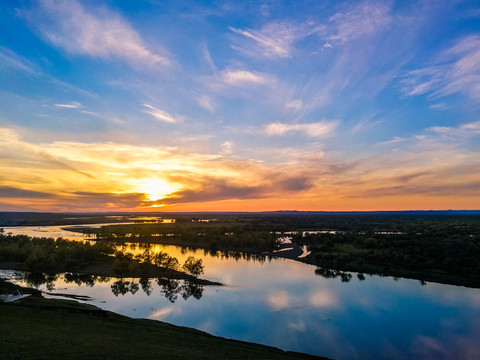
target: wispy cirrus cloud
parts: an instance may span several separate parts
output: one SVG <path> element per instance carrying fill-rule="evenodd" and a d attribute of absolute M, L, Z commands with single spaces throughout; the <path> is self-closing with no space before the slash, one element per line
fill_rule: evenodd
<path fill-rule="evenodd" d="M 24 57 L 20 56 L 11 50 L 4 47 L 0 47 L 0 69 L 12 69 L 23 72 L 33 74 L 37 74 L 36 66 Z"/>
<path fill-rule="evenodd" d="M 92 175 L 86 171 L 82 171 L 76 168 L 73 164 L 68 161 L 62 161 L 61 156 L 57 156 L 39 146 L 23 141 L 15 130 L 7 128 L 0 128 L 0 157 L 4 162 L 6 166 L 9 161 L 15 164 L 16 160 L 20 163 L 26 159 L 30 159 L 30 161 L 49 166 L 52 169 L 59 169 L 75 173 L 77 177 L 79 174 L 88 178 L 93 179 Z M 13 173 L 17 170 L 15 169 L 11 171 Z"/>
<path fill-rule="evenodd" d="M 312 123 L 304 123 L 290 124 L 278 122 L 269 124 L 264 127 L 264 131 L 266 135 L 273 136 L 282 136 L 294 132 L 301 132 L 305 135 L 309 137 L 319 137 L 327 135 L 331 133 L 339 125 L 339 121 L 335 120 L 333 121 L 323 121 Z"/>
<path fill-rule="evenodd" d="M 60 104 L 58 103 L 53 105 L 58 108 L 76 109 L 82 108 L 82 104 L 78 102 L 73 102 L 69 104 Z"/>
<path fill-rule="evenodd" d="M 159 55 L 149 50 L 133 27 L 119 14 L 104 8 L 92 8 L 86 9 L 80 2 L 73 0 L 69 1 L 57 0 L 43 0 L 38 3 L 38 7 L 26 12 L 25 15 L 31 23 L 47 41 L 71 54 L 82 55 L 109 59 L 116 58 L 133 65 L 167 65 L 171 62 L 167 57 Z"/>
<path fill-rule="evenodd" d="M 241 38 L 236 39 L 236 45 L 231 46 L 236 50 L 241 52 L 250 57 L 279 58 L 289 58 L 293 57 L 294 43 L 298 40 L 314 33 L 317 29 L 300 25 L 296 25 L 286 22 L 279 23 L 270 23 L 266 25 L 259 30 L 249 29 L 244 30 L 231 27 L 230 30 L 236 34 L 241 35 Z"/>
<path fill-rule="evenodd" d="M 337 41 L 344 42 L 354 40 L 376 34 L 386 28 L 391 21 L 390 8 L 388 4 L 375 2 L 366 1 L 357 5 L 353 6 L 346 11 L 337 13 L 330 18 L 323 34 L 328 41 Z M 328 43 L 327 47 L 332 45 Z"/>
<path fill-rule="evenodd" d="M 162 122 L 169 123 L 176 123 L 181 121 L 182 117 L 176 115 L 172 115 L 169 113 L 163 110 L 158 109 L 151 105 L 145 104 L 142 105 L 145 107 L 144 112 L 151 115 L 156 119 Z"/>
<path fill-rule="evenodd" d="M 215 111 L 216 107 L 216 103 L 212 96 L 210 96 L 206 94 L 202 94 L 195 97 L 195 98 L 200 106 L 201 106 L 205 109 L 211 112 Z"/>
<path fill-rule="evenodd" d="M 303 77 L 300 70 L 298 77 L 292 82 L 288 75 L 278 76 L 277 84 L 268 95 L 270 104 L 283 98 L 283 107 L 290 111 L 302 111 L 304 116 L 315 109 L 327 107 L 343 96 L 348 96 L 352 99 L 364 97 L 373 97 L 386 87 L 397 74 L 407 58 L 402 46 L 394 50 L 383 48 L 390 46 L 383 40 L 394 25 L 399 27 L 392 15 L 391 2 L 363 1 L 352 4 L 348 2 L 338 6 L 332 16 L 326 16 L 321 12 L 312 14 L 302 21 L 295 19 L 284 21 L 273 21 L 255 28 L 231 27 L 234 49 L 251 58 L 262 59 L 287 59 L 291 62 L 300 61 L 304 64 L 316 64 L 316 71 L 311 72 L 308 78 Z M 380 41 L 384 54 L 379 58 L 376 46 Z M 275 64 L 268 63 L 269 69 L 274 68 Z"/>
<path fill-rule="evenodd" d="M 432 127 L 426 130 L 435 133 L 436 136 L 441 137 L 445 140 L 448 138 L 455 141 L 462 140 L 466 140 L 474 137 L 480 134 L 480 121 L 476 121 L 478 122 L 467 123 L 457 127 L 439 126 Z"/>
<path fill-rule="evenodd" d="M 61 81 L 54 77 L 43 72 L 41 67 L 24 57 L 5 47 L 0 47 L 0 70 L 5 70 L 19 72 L 36 79 L 45 80 L 50 86 L 52 85 L 64 91 L 70 92 L 74 92 L 77 94 L 91 98 L 95 98 L 96 95 L 71 84 Z"/>
<path fill-rule="evenodd" d="M 413 70 L 406 73 L 401 81 L 403 91 L 407 96 L 422 95 L 427 94 L 433 98 L 437 98 L 446 96 L 457 93 L 464 94 L 476 101 L 480 100 L 480 36 L 475 34 L 459 39 L 455 45 L 443 51 L 433 66 Z"/>
<path fill-rule="evenodd" d="M 220 78 L 222 82 L 227 84 L 236 86 L 251 85 L 265 85 L 272 82 L 273 80 L 271 76 L 257 72 L 253 72 L 245 70 L 224 70 L 220 72 Z"/>
<path fill-rule="evenodd" d="M 225 141 L 221 144 L 220 148 L 221 148 L 220 154 L 227 155 L 232 154 L 233 152 L 234 146 L 234 142 L 232 141 Z"/>
<path fill-rule="evenodd" d="M 296 99 L 298 100 L 294 100 L 285 104 L 285 107 L 291 109 L 295 110 L 299 110 L 301 109 L 303 105 L 303 101 L 300 99 Z"/>
<path fill-rule="evenodd" d="M 232 48 L 250 57 L 274 59 L 282 58 L 286 59 L 294 57 L 295 51 L 295 43 L 310 36 L 314 35 L 325 41 L 323 45 L 319 46 L 319 49 L 333 48 L 335 43 L 341 43 L 367 37 L 379 33 L 387 27 L 392 21 L 389 4 L 365 1 L 357 5 L 349 7 L 343 11 L 336 13 L 327 20 L 320 19 L 301 22 L 284 21 L 280 22 L 273 22 L 266 24 L 259 29 L 243 29 L 230 27 L 231 32 L 241 36 L 234 39 L 234 44 Z"/>
<path fill-rule="evenodd" d="M 214 111 L 218 105 L 214 95 L 242 97 L 259 100 L 259 96 L 252 95 L 254 94 L 258 95 L 262 93 L 261 98 L 265 97 L 265 87 L 272 89 L 277 82 L 276 77 L 266 73 L 255 71 L 251 71 L 244 69 L 232 68 L 234 69 L 225 69 L 217 72 L 213 75 L 199 78 L 200 80 L 207 89 L 206 93 L 200 96 L 195 97 L 199 105 L 210 111 Z"/>

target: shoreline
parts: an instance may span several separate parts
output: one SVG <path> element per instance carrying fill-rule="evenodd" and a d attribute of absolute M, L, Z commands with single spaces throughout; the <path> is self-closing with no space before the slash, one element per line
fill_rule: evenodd
<path fill-rule="evenodd" d="M 57 274 L 64 273 L 70 273 L 103 277 L 116 278 L 146 278 L 150 279 L 157 278 L 164 278 L 178 280 L 185 280 L 196 284 L 210 286 L 224 286 L 224 284 L 196 277 L 180 271 L 158 267 L 152 264 L 149 268 L 147 274 L 139 270 L 126 272 L 121 274 L 115 273 L 112 268 L 113 258 L 107 263 L 102 263 L 90 265 L 74 271 L 65 271 L 65 269 L 58 269 L 58 271 L 50 272 L 41 272 L 46 274 L 53 273 Z M 22 263 L 8 262 L 0 262 L 0 270 L 11 270 L 16 271 L 29 272 Z"/>
<path fill-rule="evenodd" d="M 85 238 L 84 240 L 90 242 L 139 243 L 137 244 L 152 244 L 169 245 L 203 250 L 207 252 L 215 252 L 219 251 L 228 254 L 229 252 L 245 254 L 249 256 L 266 257 L 275 257 L 288 259 L 323 268 L 347 272 L 356 272 L 362 274 L 397 277 L 426 282 L 424 281 L 456 286 L 461 286 L 473 288 L 480 288 L 480 279 L 465 278 L 464 276 L 449 275 L 444 273 L 427 273 L 423 271 L 416 271 L 407 269 L 383 267 L 373 264 L 354 265 L 350 264 L 344 265 L 338 265 L 326 264 L 309 256 L 303 257 L 298 257 L 304 252 L 301 246 L 293 242 L 280 245 L 290 247 L 293 249 L 282 251 L 276 251 L 272 249 L 268 251 L 245 247 L 228 247 L 217 244 L 216 248 L 212 249 L 194 244 L 182 244 L 164 237 L 144 239 L 138 238 L 113 238 L 91 239 Z M 81 233 L 86 229 L 96 229 L 78 225 L 64 229 L 70 232 Z M 5 269 L 0 262 L 0 268 Z M 216 282 L 211 285 L 221 285 Z M 119 277 L 112 275 L 106 275 L 104 276 Z M 91 271 L 89 274 L 94 275 Z"/>
<path fill-rule="evenodd" d="M 302 359 L 310 359 L 329 360 L 324 357 L 289 351 L 265 345 L 215 336 L 199 330 L 149 319 L 135 319 L 73 300 L 47 299 L 38 294 L 38 290 L 25 288 L 0 280 L 0 290 L 6 286 L 12 289 L 20 288 L 24 291 L 34 291 L 33 295 L 11 302 L 0 302 L 0 346 L 2 350 L 2 359 L 53 359 L 58 358 L 81 359 L 115 358 L 130 359 L 177 358 L 202 359 L 206 358 L 215 359 L 283 359 L 287 360 Z"/>
<path fill-rule="evenodd" d="M 184 245 L 183 247 L 203 250 L 208 252 L 211 251 L 242 253 L 252 256 L 267 257 L 274 257 L 287 259 L 322 268 L 346 272 L 353 272 L 370 275 L 375 275 L 383 277 L 402 278 L 424 282 L 430 282 L 455 286 L 462 286 L 472 288 L 480 288 L 480 279 L 476 280 L 466 279 L 461 276 L 453 276 L 441 274 L 436 274 L 400 269 L 383 269 L 373 265 L 353 266 L 336 266 L 326 265 L 307 257 L 298 257 L 303 254 L 303 250 L 301 246 L 295 243 L 288 243 L 287 246 L 292 247 L 291 250 L 280 251 L 276 252 L 273 250 L 268 251 L 256 250 L 248 248 L 230 248 L 219 246 L 214 250 L 199 246 L 189 245 Z M 153 244 L 177 246 L 182 247 L 182 246 L 172 241 L 139 241 L 139 239 L 135 239 L 136 241 L 121 240 L 117 239 L 97 239 L 91 241 L 119 242 L 122 243 L 129 242 L 143 244 Z"/>

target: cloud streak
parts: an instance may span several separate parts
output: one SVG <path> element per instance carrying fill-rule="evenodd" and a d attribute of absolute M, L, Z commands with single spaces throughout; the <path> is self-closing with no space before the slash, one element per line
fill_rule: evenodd
<path fill-rule="evenodd" d="M 327 41 L 334 41 L 345 42 L 355 40 L 377 34 L 388 26 L 392 19 L 390 13 L 390 8 L 386 5 L 382 3 L 374 3 L 365 1 L 351 8 L 344 12 L 337 13 L 329 19 L 325 34 Z"/>
<path fill-rule="evenodd" d="M 242 39 L 237 39 L 237 45 L 231 46 L 235 49 L 251 57 L 261 57 L 273 59 L 278 58 L 291 58 L 293 55 L 293 46 L 296 41 L 311 34 L 314 30 L 308 30 L 302 26 L 295 25 L 285 22 L 281 23 L 269 23 L 259 30 L 248 29 L 244 30 L 236 28 L 230 27 L 230 30 L 236 34 L 241 35 Z"/>
<path fill-rule="evenodd" d="M 284 59 L 289 59 L 295 57 L 295 43 L 314 35 L 325 42 L 319 49 L 335 48 L 334 45 L 365 38 L 381 33 L 392 21 L 389 5 L 365 1 L 359 4 L 348 8 L 331 16 L 328 20 L 320 19 L 301 22 L 288 21 L 267 23 L 259 29 L 243 29 L 230 27 L 230 31 L 239 36 L 235 38 L 232 48 L 251 58 Z"/>
<path fill-rule="evenodd" d="M 220 74 L 221 81 L 227 84 L 236 86 L 251 85 L 265 85 L 272 82 L 271 78 L 267 75 L 259 73 L 252 72 L 244 70 L 223 70 Z"/>
<path fill-rule="evenodd" d="M 293 132 L 300 132 L 309 137 L 320 137 L 325 136 L 331 133 L 338 126 L 339 122 L 337 121 L 320 121 L 322 122 L 310 123 L 306 123 L 290 124 L 282 123 L 278 122 L 269 124 L 264 127 L 264 133 L 269 136 L 281 136 L 286 135 Z"/>
<path fill-rule="evenodd" d="M 54 104 L 55 107 L 59 108 L 76 109 L 82 108 L 82 105 L 80 103 L 76 102 L 72 102 L 71 104 Z"/>
<path fill-rule="evenodd" d="M 10 186 L 0 186 L 0 197 L 5 199 L 8 198 L 26 198 L 28 199 L 33 198 L 49 198 L 56 197 L 56 195 L 50 193 L 27 190 L 26 190 Z"/>
<path fill-rule="evenodd" d="M 43 0 L 39 2 L 39 10 L 33 9 L 27 13 L 27 17 L 33 25 L 47 41 L 71 54 L 95 57 L 107 59 L 116 58 L 133 65 L 167 65 L 171 62 L 165 57 L 154 53 L 148 49 L 138 34 L 127 21 L 118 14 L 105 8 L 85 9 L 79 1 Z"/>
<path fill-rule="evenodd" d="M 153 116 L 156 120 L 167 123 L 176 123 L 180 121 L 181 121 L 181 117 L 172 115 L 165 111 L 158 109 L 151 105 L 145 104 L 142 105 L 147 109 L 144 109 L 144 112 Z"/>
<path fill-rule="evenodd" d="M 436 64 L 428 67 L 412 70 L 405 74 L 401 82 L 404 92 L 407 96 L 422 95 L 427 94 L 433 98 L 443 97 L 457 93 L 463 94 L 475 100 L 480 100 L 480 36 L 476 35 L 471 35 L 461 39 L 453 46 L 443 51 Z"/>

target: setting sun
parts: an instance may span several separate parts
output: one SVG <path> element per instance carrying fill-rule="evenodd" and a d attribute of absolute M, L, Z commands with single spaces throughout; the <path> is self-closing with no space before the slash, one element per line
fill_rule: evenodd
<path fill-rule="evenodd" d="M 140 192 L 145 194 L 146 198 L 151 201 L 155 201 L 159 200 L 163 198 L 167 195 L 172 193 L 178 190 L 178 187 L 171 184 L 162 179 L 158 179 L 154 178 L 155 179 L 143 179 L 138 181 L 135 185 L 135 189 Z"/>

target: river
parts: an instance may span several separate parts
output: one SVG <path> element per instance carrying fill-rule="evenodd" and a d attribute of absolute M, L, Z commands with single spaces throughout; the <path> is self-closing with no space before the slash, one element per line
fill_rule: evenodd
<path fill-rule="evenodd" d="M 315 267 L 291 260 L 274 258 L 263 261 L 214 255 L 199 251 L 185 250 L 172 246 L 153 245 L 151 251 L 165 251 L 183 261 L 189 254 L 203 259 L 206 273 L 201 277 L 226 285 L 191 288 L 183 282 L 171 283 L 152 281 L 142 286 L 139 279 L 106 279 L 92 283 L 78 285 L 70 279 L 60 275 L 55 281 L 38 287 L 51 294 L 67 293 L 91 297 L 86 302 L 130 317 L 156 319 L 174 324 L 196 328 L 219 336 L 269 345 L 283 349 L 325 356 L 340 360 L 357 359 L 480 359 L 480 290 L 408 279 L 352 274 L 327 279 L 315 273 Z M 51 236 L 48 227 L 42 227 L 42 236 L 69 237 L 68 233 L 59 235 L 60 227 L 53 227 Z M 32 235 L 32 227 L 16 227 L 14 232 L 8 227 L 4 231 Z M 143 248 L 133 244 L 128 247 L 131 252 L 141 252 Z M 15 277 L 13 273 L 4 271 L 3 276 Z M 18 276 L 17 283 L 25 283 Z"/>

